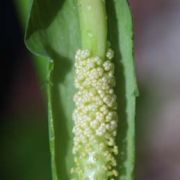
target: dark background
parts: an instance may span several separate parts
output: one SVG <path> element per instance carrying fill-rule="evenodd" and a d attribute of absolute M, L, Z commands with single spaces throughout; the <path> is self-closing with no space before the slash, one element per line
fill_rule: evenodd
<path fill-rule="evenodd" d="M 134 17 L 135 31 L 135 43 L 136 67 L 140 96 L 137 101 L 137 116 L 136 120 L 137 136 L 137 153 L 136 180 L 180 180 L 180 79 L 180 62 L 179 58 L 180 48 L 180 0 L 153 0 L 149 1 L 139 0 L 130 0 Z M 1 1 L 0 10 L 0 180 L 50 180 L 50 162 L 48 142 L 48 134 L 47 119 L 46 102 L 42 94 L 43 88 L 36 72 L 35 65 L 30 54 L 25 48 L 23 40 L 23 26 L 17 12 L 15 5 L 17 1 L 7 0 L 9 1 Z"/>
<path fill-rule="evenodd" d="M 41 84 L 36 72 L 35 66 L 29 52 L 26 49 L 23 40 L 24 35 L 22 22 L 18 15 L 18 12 L 16 8 L 17 1 L 6 0 L 8 1 L 1 1 L 0 10 L 0 180 L 51 180 L 50 171 L 50 163 L 48 139 L 47 114 L 45 100 L 43 97 Z"/>

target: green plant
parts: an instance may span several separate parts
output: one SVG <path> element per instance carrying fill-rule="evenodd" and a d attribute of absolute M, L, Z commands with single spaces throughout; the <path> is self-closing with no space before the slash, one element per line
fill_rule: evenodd
<path fill-rule="evenodd" d="M 39 56 L 46 58 L 49 66 L 46 74 L 48 81 L 48 102 L 49 124 L 49 136 L 52 164 L 52 168 L 53 180 L 66 180 L 72 177 L 70 170 L 74 175 L 74 179 L 96 179 L 100 180 L 114 178 L 121 180 L 129 180 L 133 179 L 134 163 L 134 135 L 135 125 L 134 121 L 135 113 L 135 99 L 137 92 L 133 61 L 133 45 L 132 20 L 127 0 L 59 0 L 54 1 L 48 0 L 34 0 L 32 5 L 25 37 L 27 47 L 33 53 Z M 82 115 L 75 112 L 79 107 L 78 101 L 82 101 L 83 94 L 85 96 L 90 92 L 93 97 L 99 98 L 103 94 L 105 107 L 109 113 L 115 114 L 109 120 L 114 123 L 111 133 L 106 133 L 104 123 L 94 127 L 90 133 L 86 133 L 92 141 L 88 141 L 87 137 L 84 141 L 78 140 L 79 132 L 83 134 L 87 129 L 87 124 L 82 128 L 82 123 L 75 122 L 74 135 L 72 131 L 73 127 L 72 113 L 78 114 L 74 119 L 80 119 Z M 84 83 L 85 76 L 92 77 L 105 77 L 105 84 L 101 83 L 97 84 L 97 79 L 89 84 Z M 87 164 L 87 157 L 95 153 L 96 164 Z M 88 116 L 92 121 L 95 115 L 91 106 Z M 75 55 L 76 51 L 76 83 L 74 81 L 74 75 Z M 89 104 L 95 106 L 94 101 L 91 97 Z M 84 102 L 80 102 L 84 108 L 88 106 Z M 100 128 L 100 137 L 96 131 L 96 128 Z M 87 148 L 88 143 L 92 144 L 89 150 L 83 148 Z M 109 91 L 113 98 L 105 95 Z M 74 105 L 73 97 L 75 95 L 76 109 Z M 97 87 L 102 91 L 97 95 Z M 100 108 L 95 108 L 95 113 L 99 112 Z M 92 72 L 95 71 L 95 75 L 87 76 Z M 110 82 L 107 76 L 109 72 L 111 77 Z M 113 76 L 113 63 L 115 66 L 115 71 Z M 111 124 L 106 123 L 108 130 Z M 110 46 L 114 50 L 107 51 Z M 79 89 L 76 94 L 75 85 Z M 116 54 L 112 60 L 113 51 Z M 114 88 L 114 79 L 117 85 Z M 104 117 L 101 121 L 105 122 Z M 83 50 L 77 51 L 79 48 Z M 84 61 L 84 65 L 80 64 Z M 107 106 L 111 103 L 111 107 Z M 87 72 L 83 70 L 85 68 Z M 92 68 L 86 69 L 88 67 Z"/>

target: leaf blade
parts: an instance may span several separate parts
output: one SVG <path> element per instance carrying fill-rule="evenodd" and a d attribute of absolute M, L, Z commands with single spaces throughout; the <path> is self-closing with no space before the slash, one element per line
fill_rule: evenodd
<path fill-rule="evenodd" d="M 119 101 L 120 101 L 118 109 L 119 115 L 119 132 L 117 136 L 117 140 L 119 148 L 120 154 L 118 161 L 120 163 L 119 172 L 120 173 L 119 180 L 132 180 L 134 175 L 135 155 L 135 104 L 136 96 L 138 93 L 135 75 L 134 63 L 133 44 L 133 27 L 132 18 L 129 6 L 127 0 L 117 0 L 119 1 L 113 0 L 115 1 L 108 1 L 107 6 L 109 22 L 109 32 L 110 30 L 109 39 L 111 40 L 113 48 L 116 52 L 115 65 L 117 67 L 115 71 L 116 77 L 121 83 L 121 85 L 117 84 L 116 91 L 117 96 Z"/>
<path fill-rule="evenodd" d="M 31 11 L 29 21 L 26 32 L 26 44 L 31 51 L 32 52 L 37 55 L 44 56 L 50 60 L 50 66 L 53 66 L 49 69 L 48 84 L 48 94 L 49 104 L 48 102 L 49 110 L 49 132 L 50 146 L 52 158 L 52 172 L 54 180 L 60 179 L 64 180 L 69 179 L 70 173 L 70 167 L 72 167 L 72 161 L 73 161 L 71 149 L 72 145 L 72 123 L 71 116 L 73 109 L 73 104 L 71 100 L 75 91 L 73 83 L 73 57 L 75 52 L 80 46 L 80 40 L 79 27 L 76 8 L 75 1 L 70 0 L 56 1 L 42 0 L 37 0 L 33 2 Z"/>

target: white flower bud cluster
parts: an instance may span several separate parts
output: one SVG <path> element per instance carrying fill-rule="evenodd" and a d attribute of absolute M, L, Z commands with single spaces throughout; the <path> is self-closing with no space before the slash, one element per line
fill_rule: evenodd
<path fill-rule="evenodd" d="M 118 153 L 118 149 L 115 143 L 115 137 L 117 133 L 117 123 L 118 119 L 116 109 L 117 111 L 116 96 L 114 90 L 115 83 L 114 72 L 114 63 L 113 65 L 112 60 L 114 53 L 110 48 L 106 54 L 106 61 L 97 56 L 91 56 L 91 53 L 87 50 L 78 50 L 75 56 L 75 85 L 78 90 L 74 97 L 74 101 L 76 107 L 73 114 L 74 126 L 73 130 L 74 136 L 74 141 L 73 150 L 75 166 L 73 167 L 71 171 L 75 180 L 111 180 L 115 179 L 118 175 L 116 168 L 116 161 L 115 157 Z"/>

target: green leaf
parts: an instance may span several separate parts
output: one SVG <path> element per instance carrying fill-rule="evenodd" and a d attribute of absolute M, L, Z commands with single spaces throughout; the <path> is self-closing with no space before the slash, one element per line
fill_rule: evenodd
<path fill-rule="evenodd" d="M 15 2 L 17 13 L 19 17 L 22 27 L 23 31 L 25 28 L 25 27 L 29 12 L 30 8 L 31 8 L 32 0 L 25 0 L 27 1 L 21 0 L 16 0 Z M 44 87 L 44 83 L 46 83 L 47 79 L 47 74 L 46 76 L 47 72 L 48 62 L 44 60 L 46 58 L 42 57 L 33 56 L 34 61 L 33 61 L 37 70 L 37 74 L 41 83 L 43 89 Z"/>
<path fill-rule="evenodd" d="M 27 44 L 30 50 L 34 52 L 35 54 L 39 54 L 49 58 L 50 60 L 53 59 L 53 61 L 49 62 L 49 85 L 48 89 L 49 103 L 48 102 L 49 120 L 50 148 L 51 152 L 52 164 L 53 180 L 62 179 L 63 180 L 69 179 L 69 172 L 73 161 L 71 149 L 72 149 L 72 112 L 74 107 L 72 100 L 74 92 L 73 73 L 73 57 L 76 51 L 80 46 L 80 39 L 79 26 L 75 1 L 70 0 L 68 1 L 60 1 L 54 0 L 53 2 L 49 0 L 37 0 L 33 2 L 29 23 L 27 29 L 26 36 Z"/>
<path fill-rule="evenodd" d="M 33 0 L 26 33 L 26 44 L 30 51 L 37 55 L 43 56 L 49 59 L 49 67 L 47 76 L 49 80 L 48 87 L 48 94 L 49 130 L 49 134 L 52 163 L 53 180 L 65 180 L 70 179 L 70 169 L 73 165 L 72 148 L 72 129 L 73 125 L 72 118 L 72 113 L 74 108 L 73 97 L 75 91 L 74 84 L 74 73 L 73 69 L 74 61 L 74 55 L 77 49 L 81 48 L 79 22 L 76 0 Z M 134 161 L 134 135 L 135 125 L 134 121 L 135 113 L 135 97 L 137 92 L 133 61 L 132 21 L 128 4 L 126 0 L 114 0 L 111 1 L 107 0 L 107 6 L 108 22 L 109 26 L 108 33 L 109 38 L 112 47 L 115 51 L 116 56 L 115 61 L 116 68 L 115 73 L 117 83 L 116 92 L 118 99 L 119 127 L 117 139 L 118 146 L 120 153 L 118 160 L 119 180 L 129 180 L 133 179 Z"/>
<path fill-rule="evenodd" d="M 127 0 L 115 0 L 113 1 L 107 1 L 107 6 L 109 23 L 109 38 L 112 46 L 116 53 L 115 64 L 116 69 L 115 70 L 116 79 L 118 79 L 116 87 L 116 93 L 118 97 L 119 103 L 119 109 L 118 111 L 120 120 L 119 120 L 117 141 L 119 144 L 119 151 L 121 152 L 118 160 L 119 164 L 119 171 L 120 175 L 119 180 L 130 180 L 134 178 L 135 153 L 135 105 L 136 97 L 138 93 L 136 82 L 136 78 L 134 68 L 134 64 L 133 59 L 134 61 L 133 46 L 133 27 L 131 14 Z"/>

